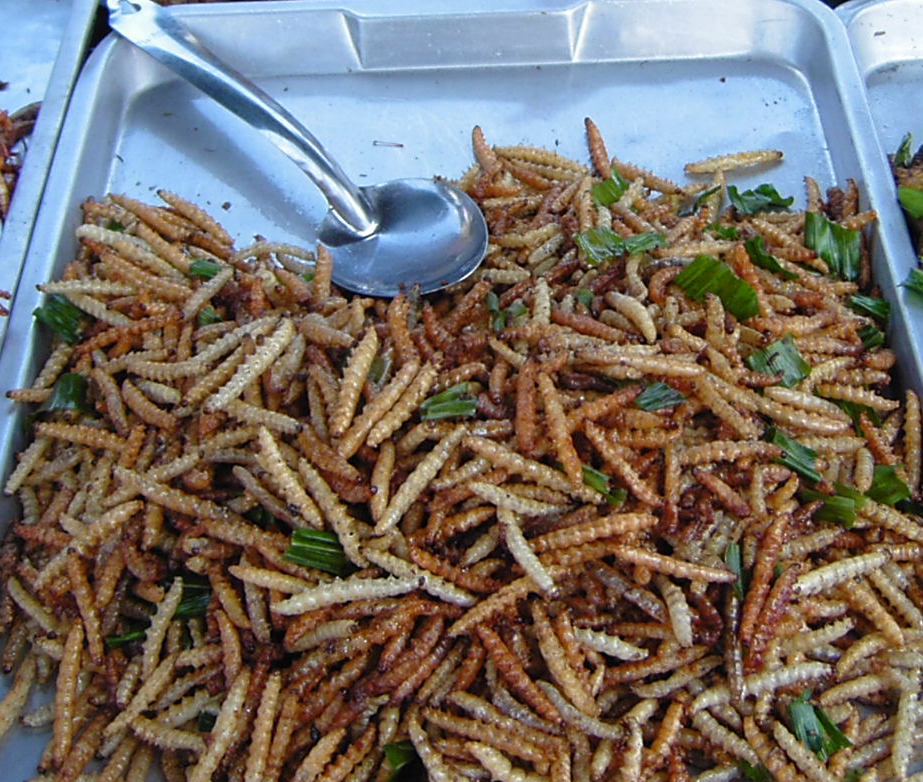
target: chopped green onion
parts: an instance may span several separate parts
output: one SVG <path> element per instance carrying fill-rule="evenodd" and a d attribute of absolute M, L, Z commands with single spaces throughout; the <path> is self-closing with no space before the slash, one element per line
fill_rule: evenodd
<path fill-rule="evenodd" d="M 696 301 L 702 301 L 707 293 L 715 294 L 720 298 L 725 309 L 742 321 L 754 316 L 760 311 L 756 291 L 745 281 L 739 277 L 722 261 L 707 255 L 700 255 L 674 279 L 675 283 L 684 290 L 689 297 Z"/>
<path fill-rule="evenodd" d="M 788 334 L 784 337 L 771 344 L 765 349 L 756 351 L 745 359 L 747 366 L 754 371 L 772 375 L 778 375 L 783 386 L 791 388 L 810 375 L 811 371 L 811 366 L 801 355 L 796 346 L 792 335 Z"/>
<path fill-rule="evenodd" d="M 108 636 L 105 639 L 106 646 L 112 649 L 119 648 L 133 642 L 143 640 L 146 635 L 146 629 L 141 628 L 129 631 L 120 635 Z"/>
<path fill-rule="evenodd" d="M 897 150 L 894 155 L 893 160 L 894 165 L 900 167 L 909 167 L 912 161 L 913 155 L 913 134 L 909 132 L 904 135 Z"/>
<path fill-rule="evenodd" d="M 584 254 L 590 266 L 596 266 L 619 256 L 647 251 L 663 245 L 666 240 L 663 234 L 651 232 L 643 233 L 626 238 L 622 237 L 611 229 L 603 227 L 591 229 L 575 236 L 575 241 Z"/>
<path fill-rule="evenodd" d="M 803 477 L 816 483 L 822 478 L 816 469 L 817 452 L 802 444 L 779 429 L 774 427 L 769 430 L 768 441 L 782 448 L 783 456 L 775 461 L 792 469 Z"/>
<path fill-rule="evenodd" d="M 923 296 L 923 271 L 919 268 L 912 268 L 907 278 L 902 285 L 912 291 Z"/>
<path fill-rule="evenodd" d="M 866 496 L 876 502 L 891 506 L 909 498 L 911 493 L 905 482 L 898 475 L 893 465 L 875 465 L 873 472 L 872 484 L 866 492 Z"/>
<path fill-rule="evenodd" d="M 36 319 L 51 329 L 67 343 L 73 345 L 80 341 L 84 317 L 83 313 L 64 296 L 59 294 L 53 294 L 47 297 L 45 305 L 34 310 L 33 314 Z"/>
<path fill-rule="evenodd" d="M 582 475 L 584 484 L 599 493 L 612 505 L 620 505 L 624 503 L 627 498 L 627 492 L 623 489 L 619 489 L 614 492 L 609 491 L 609 485 L 612 478 L 604 473 L 588 465 L 583 464 L 582 467 Z"/>
<path fill-rule="evenodd" d="M 772 185 L 764 183 L 752 190 L 747 190 L 741 193 L 734 184 L 727 187 L 728 197 L 740 215 L 752 215 L 760 212 L 775 211 L 786 211 L 794 201 L 794 197 L 783 198 Z"/>
<path fill-rule="evenodd" d="M 682 403 L 686 398 L 683 394 L 665 383 L 659 381 L 648 384 L 634 400 L 634 404 L 639 408 L 646 411 L 656 411 Z"/>
<path fill-rule="evenodd" d="M 286 560 L 297 564 L 331 573 L 335 575 L 342 575 L 347 564 L 346 557 L 339 539 L 336 534 L 332 532 L 302 528 L 298 528 L 293 531 L 290 544 L 283 556 Z"/>
<path fill-rule="evenodd" d="M 630 183 L 613 167 L 609 176 L 606 180 L 593 186 L 591 192 L 596 203 L 602 206 L 608 206 L 618 201 L 630 186 Z"/>
<path fill-rule="evenodd" d="M 200 327 L 222 322 L 222 317 L 211 305 L 207 305 L 199 311 L 197 318 L 197 323 Z"/>
<path fill-rule="evenodd" d="M 806 212 L 805 217 L 805 246 L 815 251 L 827 264 L 832 273 L 846 280 L 856 280 L 859 276 L 861 240 L 860 230 L 850 230 L 815 212 Z"/>
<path fill-rule="evenodd" d="M 916 220 L 923 218 L 923 190 L 916 189 L 905 185 L 898 186 L 898 195 L 901 206 L 908 216 Z"/>
<path fill-rule="evenodd" d="M 580 303 L 589 309 L 592 303 L 593 297 L 592 291 L 586 288 L 580 288 L 577 292 L 576 297 Z"/>
<path fill-rule="evenodd" d="M 720 239 L 731 240 L 737 240 L 739 237 L 739 232 L 735 226 L 723 225 L 717 222 L 707 226 L 706 230 L 712 232 L 714 236 Z"/>
<path fill-rule="evenodd" d="M 762 236 L 757 235 L 745 241 L 745 247 L 751 260 L 755 265 L 772 272 L 788 280 L 797 279 L 799 275 L 788 270 L 767 250 Z"/>
<path fill-rule="evenodd" d="M 879 321 L 884 325 L 888 323 L 891 311 L 891 306 L 889 302 L 882 298 L 868 296 L 860 294 L 854 294 L 849 297 L 848 303 L 851 309 L 861 314 L 867 315 L 874 318 Z"/>
<path fill-rule="evenodd" d="M 857 333 L 862 340 L 863 350 L 867 351 L 884 344 L 885 340 L 885 336 L 883 332 L 870 324 L 859 329 Z"/>
<path fill-rule="evenodd" d="M 210 279 L 217 275 L 221 270 L 221 265 L 203 258 L 195 258 L 189 266 L 189 273 L 193 275 L 206 279 Z"/>
<path fill-rule="evenodd" d="M 788 709 L 794 735 L 824 762 L 833 754 L 840 749 L 852 746 L 850 741 L 822 709 L 810 703 L 811 691 L 807 689 L 799 698 L 789 704 Z"/>
<path fill-rule="evenodd" d="M 730 570 L 736 574 L 737 578 L 733 585 L 734 591 L 739 600 L 743 600 L 746 592 L 745 576 L 742 565 L 742 556 L 739 544 L 735 542 L 732 542 L 727 545 L 724 556 L 724 561 Z"/>
<path fill-rule="evenodd" d="M 91 413 L 95 412 L 87 399 L 88 381 L 84 375 L 77 373 L 67 373 L 60 376 L 54 385 L 51 396 L 42 403 L 37 412 L 38 413 L 60 410 L 70 410 L 82 413 Z"/>

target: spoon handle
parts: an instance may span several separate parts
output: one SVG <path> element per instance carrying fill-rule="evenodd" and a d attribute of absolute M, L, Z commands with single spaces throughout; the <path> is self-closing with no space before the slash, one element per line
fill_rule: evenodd
<path fill-rule="evenodd" d="M 287 110 L 259 87 L 218 58 L 172 15 L 150 0 L 107 0 L 112 29 L 209 96 L 262 134 L 295 163 L 322 191 L 333 214 L 341 221 L 348 232 L 364 238 L 376 229 L 379 220 L 374 208 L 363 193 L 347 176 L 314 136 Z"/>

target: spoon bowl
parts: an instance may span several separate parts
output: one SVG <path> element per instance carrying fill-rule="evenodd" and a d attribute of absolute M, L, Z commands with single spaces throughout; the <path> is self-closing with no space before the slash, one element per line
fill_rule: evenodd
<path fill-rule="evenodd" d="M 457 187 L 437 179 L 404 179 L 358 188 L 313 135 L 282 105 L 207 49 L 195 35 L 166 10 L 150 0 L 107 0 L 110 25 L 117 33 L 188 81 L 267 138 L 310 178 L 326 198 L 329 208 L 316 237 L 330 248 L 333 259 L 332 280 L 341 287 L 368 296 L 392 297 L 416 285 L 426 294 L 451 285 L 470 276 L 484 258 L 489 233 L 483 216 L 474 201 Z"/>

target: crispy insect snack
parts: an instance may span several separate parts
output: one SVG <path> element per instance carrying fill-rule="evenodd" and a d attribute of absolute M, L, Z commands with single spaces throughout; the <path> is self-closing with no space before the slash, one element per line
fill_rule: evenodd
<path fill-rule="evenodd" d="M 1 545 L 3 666 L 14 679 L 0 710 L 0 725 L 45 725 L 52 734 L 38 769 L 50 779 L 75 780 L 99 767 L 100 779 L 141 779 L 153 763 L 168 780 L 387 782 L 396 771 L 422 766 L 434 782 L 735 779 L 822 780 L 905 778 L 917 760 L 923 644 L 923 542 L 919 399 L 889 384 L 895 357 L 884 344 L 889 308 L 872 286 L 858 197 L 806 180 L 806 211 L 768 183 L 747 191 L 733 185 L 736 169 L 783 165 L 774 149 L 720 155 L 686 167 L 694 181 L 683 186 L 608 153 L 603 131 L 587 119 L 588 165 L 540 148 L 491 146 L 480 127 L 473 134 L 474 165 L 459 182 L 483 208 L 492 238 L 482 269 L 450 290 L 425 297 L 411 288 L 389 302 L 349 295 L 330 283 L 332 256 L 265 241 L 239 251 L 213 218 L 172 192 L 159 207 L 118 195 L 85 203 L 79 253 L 47 291 L 37 327 L 54 331 L 51 355 L 32 387 L 9 393 L 28 408 L 34 437 L 5 483 L 22 508 Z M 30 695 L 46 682 L 55 690 L 51 705 L 33 705 Z"/>

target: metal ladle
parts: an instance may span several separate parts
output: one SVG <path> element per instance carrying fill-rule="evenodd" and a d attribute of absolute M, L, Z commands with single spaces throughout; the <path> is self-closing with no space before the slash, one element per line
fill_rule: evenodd
<path fill-rule="evenodd" d="M 418 284 L 426 294 L 465 279 L 478 267 L 486 251 L 488 231 L 482 214 L 471 198 L 454 186 L 435 179 L 401 179 L 366 187 L 357 187 L 311 133 L 292 114 L 252 82 L 216 57 L 174 16 L 150 0 L 107 0 L 111 28 L 260 132 L 298 166 L 320 188 L 330 207 L 317 234 L 318 240 L 330 248 L 334 259 L 332 279 L 337 285 L 364 295 L 389 297 Z"/>

